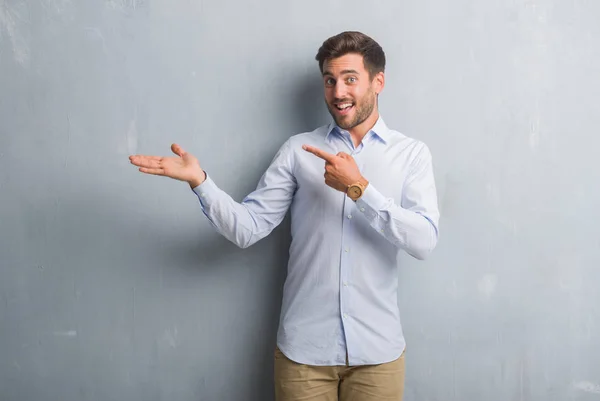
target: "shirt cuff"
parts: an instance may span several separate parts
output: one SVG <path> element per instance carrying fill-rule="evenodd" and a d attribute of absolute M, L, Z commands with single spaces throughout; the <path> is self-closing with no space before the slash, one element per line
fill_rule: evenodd
<path fill-rule="evenodd" d="M 211 201 L 217 198 L 219 194 L 219 189 L 209 175 L 207 174 L 205 180 L 199 185 L 193 188 L 192 190 L 198 197 L 203 206 L 207 206 L 210 205 Z"/>
<path fill-rule="evenodd" d="M 356 201 L 356 205 L 360 211 L 367 219 L 379 231 L 383 229 L 378 225 L 382 223 L 378 218 L 380 210 L 384 208 L 387 202 L 387 198 L 380 193 L 370 182 L 363 195 Z"/>
<path fill-rule="evenodd" d="M 387 198 L 380 193 L 370 182 L 362 196 L 356 201 L 357 207 L 361 208 L 365 206 L 374 211 L 378 211 L 382 209 L 387 201 Z"/>

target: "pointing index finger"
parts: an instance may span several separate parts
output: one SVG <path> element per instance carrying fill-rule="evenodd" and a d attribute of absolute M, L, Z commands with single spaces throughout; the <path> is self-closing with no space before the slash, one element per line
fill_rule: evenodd
<path fill-rule="evenodd" d="M 336 156 L 327 152 L 324 151 L 316 147 L 308 145 L 303 145 L 303 149 L 326 161 L 331 163 L 334 160 Z"/>

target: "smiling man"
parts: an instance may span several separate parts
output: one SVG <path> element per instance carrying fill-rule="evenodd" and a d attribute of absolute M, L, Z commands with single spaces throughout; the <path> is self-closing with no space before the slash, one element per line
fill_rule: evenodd
<path fill-rule="evenodd" d="M 368 401 L 403 400 L 405 344 L 397 300 L 399 252 L 405 252 L 418 259 L 424 259 L 437 245 L 439 216 L 431 153 L 426 145 L 387 127 L 378 111 L 378 97 L 385 85 L 385 56 L 381 47 L 371 38 L 359 32 L 344 32 L 325 40 L 316 56 L 323 78 L 325 101 L 334 121 L 311 132 L 293 135 L 280 148 L 254 191 L 237 203 L 204 172 L 196 158 L 176 144 L 171 146 L 176 157 L 131 155 L 130 160 L 143 173 L 161 175 L 188 182 L 199 199 L 202 211 L 219 233 L 240 247 L 246 248 L 268 235 L 291 209 L 292 235 L 275 356 L 275 392 L 277 401 Z"/>

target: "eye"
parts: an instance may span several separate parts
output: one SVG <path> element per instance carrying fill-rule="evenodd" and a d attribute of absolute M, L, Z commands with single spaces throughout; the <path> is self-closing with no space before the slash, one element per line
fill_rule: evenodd
<path fill-rule="evenodd" d="M 355 77 L 350 77 L 346 80 L 350 83 L 355 83 L 357 80 L 357 78 Z"/>
<path fill-rule="evenodd" d="M 334 79 L 332 78 L 327 78 L 325 81 L 325 85 L 330 86 L 334 85 L 335 83 Z"/>

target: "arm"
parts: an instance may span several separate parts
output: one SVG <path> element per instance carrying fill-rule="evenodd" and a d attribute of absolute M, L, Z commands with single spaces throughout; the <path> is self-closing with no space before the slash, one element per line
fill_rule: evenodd
<path fill-rule="evenodd" d="M 240 203 L 236 202 L 216 185 L 201 167 L 197 159 L 192 155 L 183 150 L 178 144 L 172 144 L 171 149 L 178 157 L 169 157 L 138 155 L 133 155 L 129 157 L 131 163 L 139 167 L 139 171 L 146 174 L 163 176 L 187 182 L 198 197 L 203 211 L 217 231 L 239 247 L 246 248 L 269 234 L 283 219 L 291 203 L 296 187 L 296 182 L 292 172 L 289 139 L 279 150 L 267 170 L 263 175 L 255 191 L 250 194 Z"/>
<path fill-rule="evenodd" d="M 439 214 L 437 202 L 437 196 L 433 172 L 431 154 L 427 146 L 422 145 L 422 149 L 413 162 L 411 170 L 404 184 L 402 198 L 399 205 L 379 192 L 372 184 L 368 185 L 362 197 L 357 200 L 357 206 L 367 219 L 372 227 L 392 243 L 417 259 L 424 259 L 437 246 Z"/>
<path fill-rule="evenodd" d="M 289 140 L 279 150 L 258 183 L 257 188 L 239 203 L 234 200 L 214 183 L 210 176 L 200 184 L 192 188 L 197 195 L 203 212 L 218 232 L 230 241 L 242 248 L 247 248 L 266 236 L 281 223 L 286 214 L 296 189 L 296 182 L 292 173 Z"/>
<path fill-rule="evenodd" d="M 399 206 L 392 198 L 387 198 L 382 194 L 362 176 L 352 156 L 343 152 L 333 155 L 311 146 L 304 146 L 305 150 L 325 160 L 325 183 L 333 188 L 347 193 L 348 185 L 359 182 L 366 186 L 364 193 L 356 202 L 358 208 L 368 220 L 370 225 L 394 245 L 405 250 L 409 254 L 418 259 L 424 259 L 437 245 L 439 213 L 437 203 L 437 197 L 430 152 L 426 145 L 422 144 L 419 152 L 411 164 L 411 169 L 406 180 L 403 184 L 402 198 Z"/>

